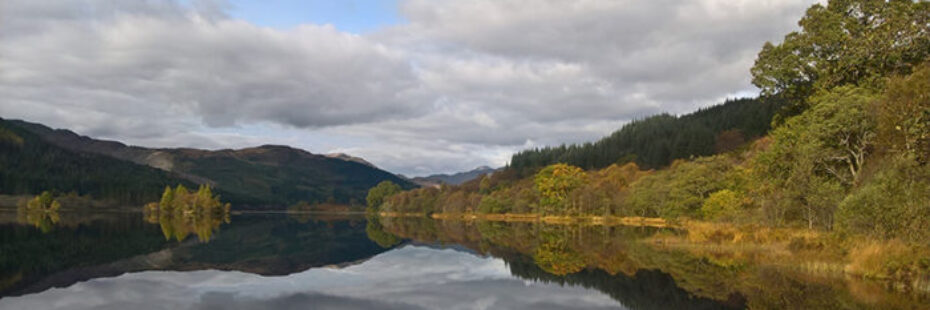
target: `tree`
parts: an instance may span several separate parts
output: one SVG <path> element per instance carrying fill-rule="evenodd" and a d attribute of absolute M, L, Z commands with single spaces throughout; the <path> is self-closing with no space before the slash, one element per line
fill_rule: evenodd
<path fill-rule="evenodd" d="M 872 149 L 875 132 L 875 122 L 867 110 L 876 97 L 868 89 L 846 86 L 815 96 L 811 99 L 812 107 L 800 115 L 789 119 L 772 133 L 773 142 L 769 148 L 757 156 L 753 165 L 757 183 L 753 191 L 762 198 L 761 204 L 774 224 L 778 225 L 787 220 L 805 218 L 810 229 L 816 225 L 831 228 L 833 210 L 846 191 L 860 180 L 862 170 Z"/>
<path fill-rule="evenodd" d="M 930 207 L 930 166 L 922 165 L 906 156 L 896 156 L 880 167 L 879 172 L 840 203 L 837 218 L 842 231 L 853 234 L 862 234 L 885 239 L 901 238 L 905 240 L 925 243 L 930 237 Z"/>
<path fill-rule="evenodd" d="M 401 192 L 402 190 L 400 186 L 390 181 L 382 181 L 374 187 L 369 190 L 366 200 L 367 202 L 369 212 L 377 212 L 381 206 L 385 201 L 386 198 L 393 195 Z"/>
<path fill-rule="evenodd" d="M 894 152 L 911 154 L 920 162 L 927 163 L 930 159 L 930 62 L 926 62 L 919 69 L 909 76 L 892 78 L 883 97 L 875 103 L 879 140 L 882 145 Z"/>
<path fill-rule="evenodd" d="M 571 192 L 582 185 L 586 182 L 586 175 L 584 171 L 577 167 L 565 164 L 554 164 L 542 169 L 534 178 L 536 189 L 540 196 L 540 204 L 543 208 L 542 213 L 549 214 L 561 213 L 564 212 L 565 202 Z"/>
<path fill-rule="evenodd" d="M 780 95 L 803 106 L 811 94 L 843 85 L 878 86 L 883 82 L 880 78 L 898 74 L 906 74 L 930 56 L 930 3 L 923 1 L 901 0 L 882 1 L 866 0 L 829 0 L 826 6 L 816 4 L 808 9 L 805 16 L 799 21 L 800 31 L 788 33 L 781 44 L 765 43 L 751 71 L 754 85 L 762 89 L 763 96 Z"/>
<path fill-rule="evenodd" d="M 701 212 L 704 218 L 710 220 L 732 219 L 737 216 L 743 205 L 745 204 L 743 194 L 728 189 L 724 189 L 713 193 L 704 201 L 701 208 Z"/>

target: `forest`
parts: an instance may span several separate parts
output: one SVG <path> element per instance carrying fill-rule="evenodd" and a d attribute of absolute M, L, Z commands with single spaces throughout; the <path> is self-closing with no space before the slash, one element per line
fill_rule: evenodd
<path fill-rule="evenodd" d="M 46 191 L 59 195 L 72 193 L 92 199 L 117 203 L 129 203 L 140 204 L 158 199 L 164 186 L 181 184 L 192 186 L 192 182 L 179 178 L 159 169 L 143 166 L 98 154 L 74 152 L 49 143 L 29 131 L 19 127 L 8 121 L 0 119 L 0 193 L 14 195 L 32 195 Z"/>
<path fill-rule="evenodd" d="M 868 248 L 884 254 L 882 274 L 913 273 L 930 274 L 930 265 L 924 259 L 930 234 L 930 150 L 930 3 L 923 1 L 861 1 L 835 0 L 811 6 L 799 22 L 800 30 L 787 34 L 782 42 L 764 44 L 751 71 L 753 84 L 762 90 L 759 98 L 735 100 L 681 117 L 661 115 L 633 122 L 596 143 L 524 151 L 513 156 L 509 168 L 463 185 L 426 188 L 390 194 L 382 189 L 369 207 L 376 213 L 533 214 L 541 216 L 612 217 L 659 217 L 673 222 L 706 221 L 743 232 L 767 228 L 807 230 L 850 253 Z"/>

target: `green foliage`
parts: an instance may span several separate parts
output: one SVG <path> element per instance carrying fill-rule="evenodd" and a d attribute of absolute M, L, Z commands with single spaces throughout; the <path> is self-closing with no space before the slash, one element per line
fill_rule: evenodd
<path fill-rule="evenodd" d="M 398 185 L 390 181 L 382 181 L 374 187 L 369 190 L 366 200 L 367 202 L 369 212 L 377 212 L 384 202 L 386 198 L 390 196 L 398 193 L 402 191 L 402 188 Z"/>
<path fill-rule="evenodd" d="M 630 186 L 629 199 L 626 207 L 629 213 L 624 215 L 652 217 L 656 216 L 671 219 L 682 216 L 699 217 L 701 208 L 705 201 L 711 194 L 733 186 L 736 172 L 734 159 L 727 156 L 720 155 L 712 157 L 700 158 L 693 161 L 679 161 L 672 164 L 669 168 L 641 178 Z"/>
<path fill-rule="evenodd" d="M 542 169 L 534 178 L 536 189 L 540 196 L 540 205 L 542 214 L 554 214 L 563 213 L 564 208 L 569 207 L 575 208 L 575 203 L 567 207 L 566 202 L 573 191 L 581 186 L 587 181 L 587 177 L 584 171 L 577 167 L 564 164 L 554 164 Z"/>
<path fill-rule="evenodd" d="M 817 226 L 831 229 L 833 222 L 833 213 L 838 202 L 843 199 L 846 189 L 858 182 L 872 150 L 875 133 L 875 125 L 868 108 L 876 98 L 872 92 L 861 88 L 849 87 L 840 87 L 832 91 L 811 98 L 812 107 L 800 115 L 792 118 L 772 132 L 772 145 L 755 159 L 754 168 L 756 185 L 753 189 L 759 199 L 766 217 L 773 225 L 782 225 L 789 222 L 805 219 L 810 228 Z"/>
<path fill-rule="evenodd" d="M 746 199 L 744 194 L 728 189 L 723 189 L 712 194 L 705 200 L 700 209 L 704 219 L 718 221 L 732 219 L 740 215 Z"/>
<path fill-rule="evenodd" d="M 913 67 L 927 59 L 930 52 L 930 3 L 923 1 L 900 0 L 884 1 L 858 0 L 829 0 L 826 6 L 816 4 L 807 10 L 806 15 L 798 22 L 802 30 L 787 34 L 782 43 L 775 45 L 767 42 L 763 47 L 751 71 L 754 84 L 762 90 L 764 95 L 781 95 L 798 105 L 804 106 L 812 93 L 844 85 L 857 85 L 871 87 L 880 87 L 882 77 L 909 73 Z"/>
<path fill-rule="evenodd" d="M 930 202 L 930 166 L 918 164 L 914 159 L 906 156 L 898 156 L 893 159 L 874 176 L 841 202 L 837 216 L 840 228 L 844 231 L 855 234 L 862 234 L 885 239 L 900 238 L 908 241 L 925 242 L 930 239 Z"/>
<path fill-rule="evenodd" d="M 644 168 L 660 168 L 666 166 L 676 159 L 688 159 L 699 156 L 714 155 L 718 150 L 719 136 L 727 132 L 725 143 L 720 143 L 720 152 L 725 152 L 733 149 L 734 133 L 738 133 L 740 140 L 750 140 L 768 133 L 772 118 L 782 105 L 781 100 L 771 99 L 745 99 L 729 100 L 722 104 L 679 117 L 664 114 L 637 120 L 625 125 L 619 130 L 596 142 L 567 146 L 551 147 L 522 151 L 512 156 L 510 167 L 520 171 L 531 170 L 557 163 L 564 163 L 587 169 L 598 169 L 614 164 L 633 162 Z"/>
<path fill-rule="evenodd" d="M 904 77 L 896 77 L 891 80 L 882 99 L 876 102 L 875 109 L 880 143 L 890 151 L 910 154 L 923 163 L 930 161 L 930 62 L 926 62 L 911 75 Z"/>

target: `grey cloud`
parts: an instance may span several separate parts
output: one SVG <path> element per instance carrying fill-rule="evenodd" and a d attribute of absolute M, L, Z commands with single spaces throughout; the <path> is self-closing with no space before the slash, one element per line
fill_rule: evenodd
<path fill-rule="evenodd" d="M 242 122 L 271 121 L 299 127 L 318 127 L 366 122 L 421 113 L 417 82 L 402 52 L 354 35 L 340 32 L 330 26 L 305 25 L 286 31 L 258 27 L 241 21 L 205 16 L 196 11 L 162 12 L 143 14 L 117 7 L 112 9 L 122 13 L 81 22 L 57 13 L 37 26 L 42 29 L 31 35 L 7 35 L 0 50 L 0 82 L 5 100 L 3 110 L 12 109 L 9 102 L 53 105 L 59 108 L 104 112 L 119 117 L 172 117 L 172 110 L 201 119 L 209 126 L 228 126 Z M 8 13 L 19 11 L 14 3 Z"/>
<path fill-rule="evenodd" d="M 605 1 L 455 0 L 451 1 L 403 0 L 399 9 L 407 22 L 365 35 L 348 34 L 332 27 L 310 24 L 288 29 L 266 28 L 228 17 L 225 1 L 140 1 L 72 0 L 57 2 L 14 0 L 0 3 L 0 115 L 46 123 L 132 143 L 213 147 L 247 146 L 257 140 L 216 135 L 209 129 L 259 125 L 267 127 L 267 142 L 292 141 L 277 127 L 301 128 L 311 136 L 330 135 L 326 142 L 370 140 L 370 146 L 342 145 L 332 149 L 319 149 L 321 142 L 309 140 L 299 144 L 317 152 L 352 151 L 391 171 L 409 174 L 461 171 L 485 164 L 502 165 L 507 153 L 529 146 L 587 141 L 604 136 L 626 121 L 661 112 L 685 113 L 740 93 L 753 92 L 748 71 L 763 41 L 777 40 L 791 29 L 813 0 L 774 0 L 752 1 L 710 0 Z"/>

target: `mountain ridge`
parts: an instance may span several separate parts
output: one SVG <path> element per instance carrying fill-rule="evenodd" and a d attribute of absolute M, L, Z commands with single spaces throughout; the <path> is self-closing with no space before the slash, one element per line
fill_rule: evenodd
<path fill-rule="evenodd" d="M 449 174 L 435 174 L 424 177 L 407 178 L 412 182 L 425 187 L 434 187 L 442 184 L 455 185 L 459 185 L 485 175 L 499 171 L 503 168 L 494 168 L 484 165 L 468 171 Z"/>
<path fill-rule="evenodd" d="M 290 146 L 269 144 L 239 149 L 206 150 L 193 148 L 149 148 L 129 145 L 116 141 L 94 139 L 66 129 L 54 129 L 45 125 L 21 120 L 4 120 L 9 124 L 24 129 L 50 144 L 72 152 L 101 155 L 165 171 L 196 184 L 208 184 L 232 194 L 231 200 L 248 205 L 264 208 L 268 205 L 291 205 L 302 201 L 312 203 L 331 202 L 349 204 L 363 204 L 367 190 L 382 181 L 389 180 L 409 189 L 416 185 L 391 173 L 358 161 L 318 154 Z"/>

